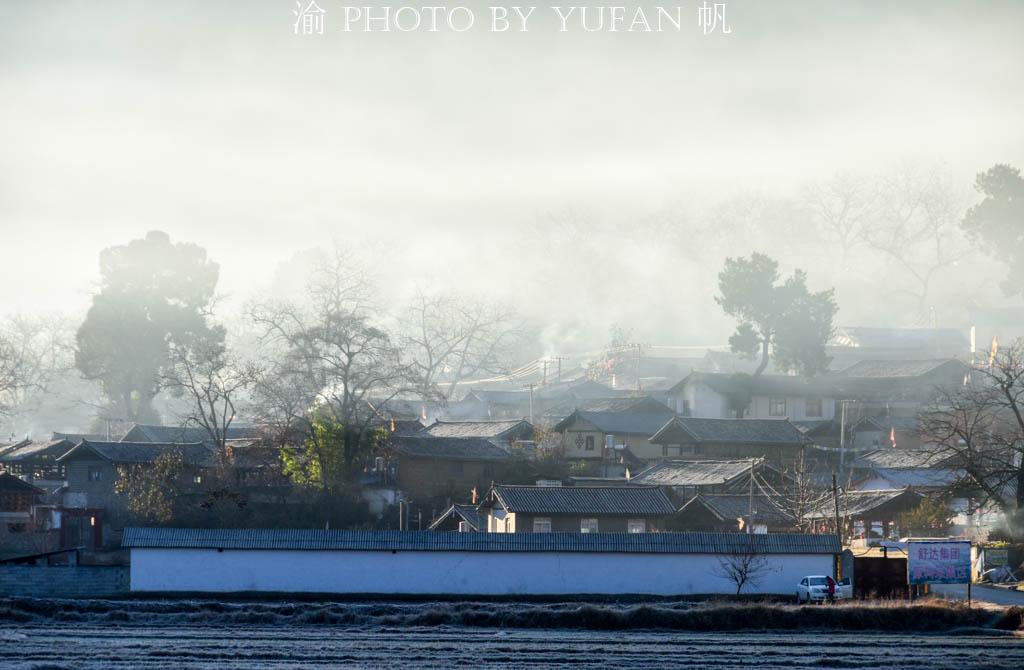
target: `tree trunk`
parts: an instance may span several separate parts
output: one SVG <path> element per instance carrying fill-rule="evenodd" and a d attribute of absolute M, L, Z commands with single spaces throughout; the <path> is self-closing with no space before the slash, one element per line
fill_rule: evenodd
<path fill-rule="evenodd" d="M 769 349 L 770 335 L 765 335 L 762 344 L 762 353 L 761 360 L 758 367 L 752 375 L 754 377 L 760 376 L 766 368 L 769 362 Z"/>

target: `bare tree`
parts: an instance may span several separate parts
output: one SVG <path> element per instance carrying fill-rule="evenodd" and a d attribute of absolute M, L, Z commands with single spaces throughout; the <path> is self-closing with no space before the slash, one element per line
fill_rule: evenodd
<path fill-rule="evenodd" d="M 974 498 L 976 509 L 993 506 L 1012 516 L 1024 508 L 1024 340 L 1019 340 L 995 353 L 988 364 L 974 368 L 970 373 L 970 383 L 956 388 L 938 388 L 938 397 L 931 409 L 923 414 L 920 420 L 921 433 L 938 446 L 935 459 L 961 473 L 949 492 L 968 490 Z"/>
<path fill-rule="evenodd" d="M 318 268 L 310 285 L 309 304 L 273 303 L 259 305 L 251 310 L 252 319 L 263 330 L 263 339 L 283 352 L 272 373 L 296 386 L 295 390 L 284 389 L 280 383 L 262 383 L 259 388 L 264 415 L 274 416 L 274 423 L 297 433 L 283 437 L 288 440 L 317 440 L 316 420 L 330 419 L 331 429 L 318 433 L 327 439 L 340 439 L 341 445 L 327 445 L 311 453 L 326 462 L 329 453 L 328 446 L 340 446 L 344 474 L 351 475 L 357 458 L 369 448 L 369 438 L 373 425 L 383 421 L 389 403 L 398 396 L 413 393 L 422 388 L 422 379 L 411 365 L 404 363 L 399 349 L 388 332 L 374 322 L 368 282 L 362 273 L 352 268 L 344 254 L 337 253 L 332 262 Z M 318 470 L 323 477 L 329 470 L 320 466 Z"/>
<path fill-rule="evenodd" d="M 0 417 L 10 416 L 24 404 L 32 394 L 45 392 L 49 381 L 55 373 L 68 366 L 69 343 L 61 338 L 61 331 L 55 321 L 42 318 L 12 317 L 0 326 Z"/>
<path fill-rule="evenodd" d="M 923 174 L 909 168 L 900 170 L 881 181 L 878 191 L 877 208 L 873 222 L 866 229 L 866 241 L 873 248 L 881 252 L 909 278 L 908 287 L 896 291 L 910 296 L 915 300 L 920 322 L 924 322 L 927 316 L 933 284 L 943 271 L 963 258 L 968 251 L 959 224 L 962 211 L 951 188 L 936 170 Z"/>
<path fill-rule="evenodd" d="M 776 488 L 757 472 L 752 473 L 756 490 L 763 494 L 776 508 L 792 517 L 798 529 L 804 532 L 808 532 L 814 521 L 808 518 L 811 512 L 819 508 L 827 501 L 831 499 L 831 494 L 820 489 L 813 480 L 813 464 L 806 459 L 804 451 L 801 450 L 799 457 L 787 465 L 784 474 L 783 483 Z"/>
<path fill-rule="evenodd" d="M 183 416 L 184 424 L 197 426 L 205 430 L 211 443 L 215 445 L 222 459 L 227 455 L 226 443 L 229 429 L 236 417 L 238 404 L 258 380 L 260 376 L 260 369 L 255 363 L 242 361 L 224 344 L 222 337 L 209 340 L 205 339 L 184 345 L 172 343 L 169 348 L 169 366 L 162 378 L 162 386 L 172 393 L 183 395 L 187 401 L 187 409 Z"/>
<path fill-rule="evenodd" d="M 508 374 L 510 367 L 507 355 L 522 336 L 522 325 L 514 310 L 497 305 L 483 303 L 460 297 L 441 295 L 430 296 L 420 292 L 412 300 L 402 321 L 402 344 L 424 386 L 424 392 L 430 393 L 436 385 L 444 399 L 450 400 L 456 391 L 459 383 L 481 374 Z"/>
<path fill-rule="evenodd" d="M 839 173 L 827 181 L 807 187 L 804 200 L 821 235 L 824 239 L 837 245 L 841 254 L 841 268 L 845 270 L 851 252 L 858 247 L 866 244 L 865 234 L 874 212 L 873 204 L 875 187 L 866 179 L 847 173 Z"/>
<path fill-rule="evenodd" d="M 765 556 L 756 552 L 752 538 L 748 534 L 747 538 L 747 548 L 738 550 L 718 557 L 717 575 L 730 581 L 736 586 L 736 596 L 740 595 L 744 586 L 750 585 L 755 587 L 760 583 L 761 579 L 771 571 L 770 564 Z"/>

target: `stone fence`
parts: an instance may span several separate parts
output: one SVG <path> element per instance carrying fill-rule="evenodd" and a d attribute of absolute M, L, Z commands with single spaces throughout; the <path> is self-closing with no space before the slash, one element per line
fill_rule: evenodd
<path fill-rule="evenodd" d="M 0 596 L 23 596 L 45 598 L 69 598 L 114 596 L 128 593 L 130 585 L 130 568 L 122 566 L 47 566 L 25 565 L 0 565 Z"/>

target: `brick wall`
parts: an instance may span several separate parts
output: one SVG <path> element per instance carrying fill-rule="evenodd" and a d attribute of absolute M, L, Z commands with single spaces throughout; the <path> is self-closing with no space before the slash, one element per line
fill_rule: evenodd
<path fill-rule="evenodd" d="M 129 568 L 118 566 L 51 566 L 1 565 L 0 570 L 0 596 L 25 596 L 45 598 L 64 598 L 109 596 L 127 593 L 130 585 Z"/>

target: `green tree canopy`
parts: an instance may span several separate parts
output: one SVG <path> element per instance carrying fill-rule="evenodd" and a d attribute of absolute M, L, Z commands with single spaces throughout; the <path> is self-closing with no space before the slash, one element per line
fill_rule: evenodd
<path fill-rule="evenodd" d="M 997 164 L 988 170 L 977 175 L 976 188 L 985 198 L 968 210 L 962 223 L 963 228 L 971 241 L 984 251 L 1008 266 L 1008 277 L 1002 283 L 1003 291 L 1009 295 L 1024 294 L 1024 182 L 1019 169 L 1003 164 Z"/>
<path fill-rule="evenodd" d="M 725 312 L 739 321 L 736 331 L 729 339 L 732 351 L 754 358 L 761 357 L 754 376 L 761 375 L 772 358 L 780 368 L 809 376 L 826 371 L 829 359 L 825 352 L 825 345 L 833 330 L 833 319 L 837 310 L 833 289 L 813 293 L 807 289 L 806 273 L 798 269 L 781 284 L 777 261 L 763 254 L 754 253 L 748 258 L 727 258 L 723 269 L 719 274 L 719 294 L 715 299 Z"/>
<path fill-rule="evenodd" d="M 99 381 L 117 417 L 133 421 L 154 421 L 158 419 L 151 403 L 160 389 L 159 374 L 168 366 L 168 350 L 171 342 L 188 343 L 197 339 L 216 340 L 223 338 L 223 332 L 209 324 L 208 317 L 219 273 L 218 265 L 208 259 L 205 250 L 194 244 L 172 243 L 167 233 L 152 231 L 145 238 L 103 250 L 100 257 L 101 288 L 77 334 L 76 365 L 86 378 Z"/>

